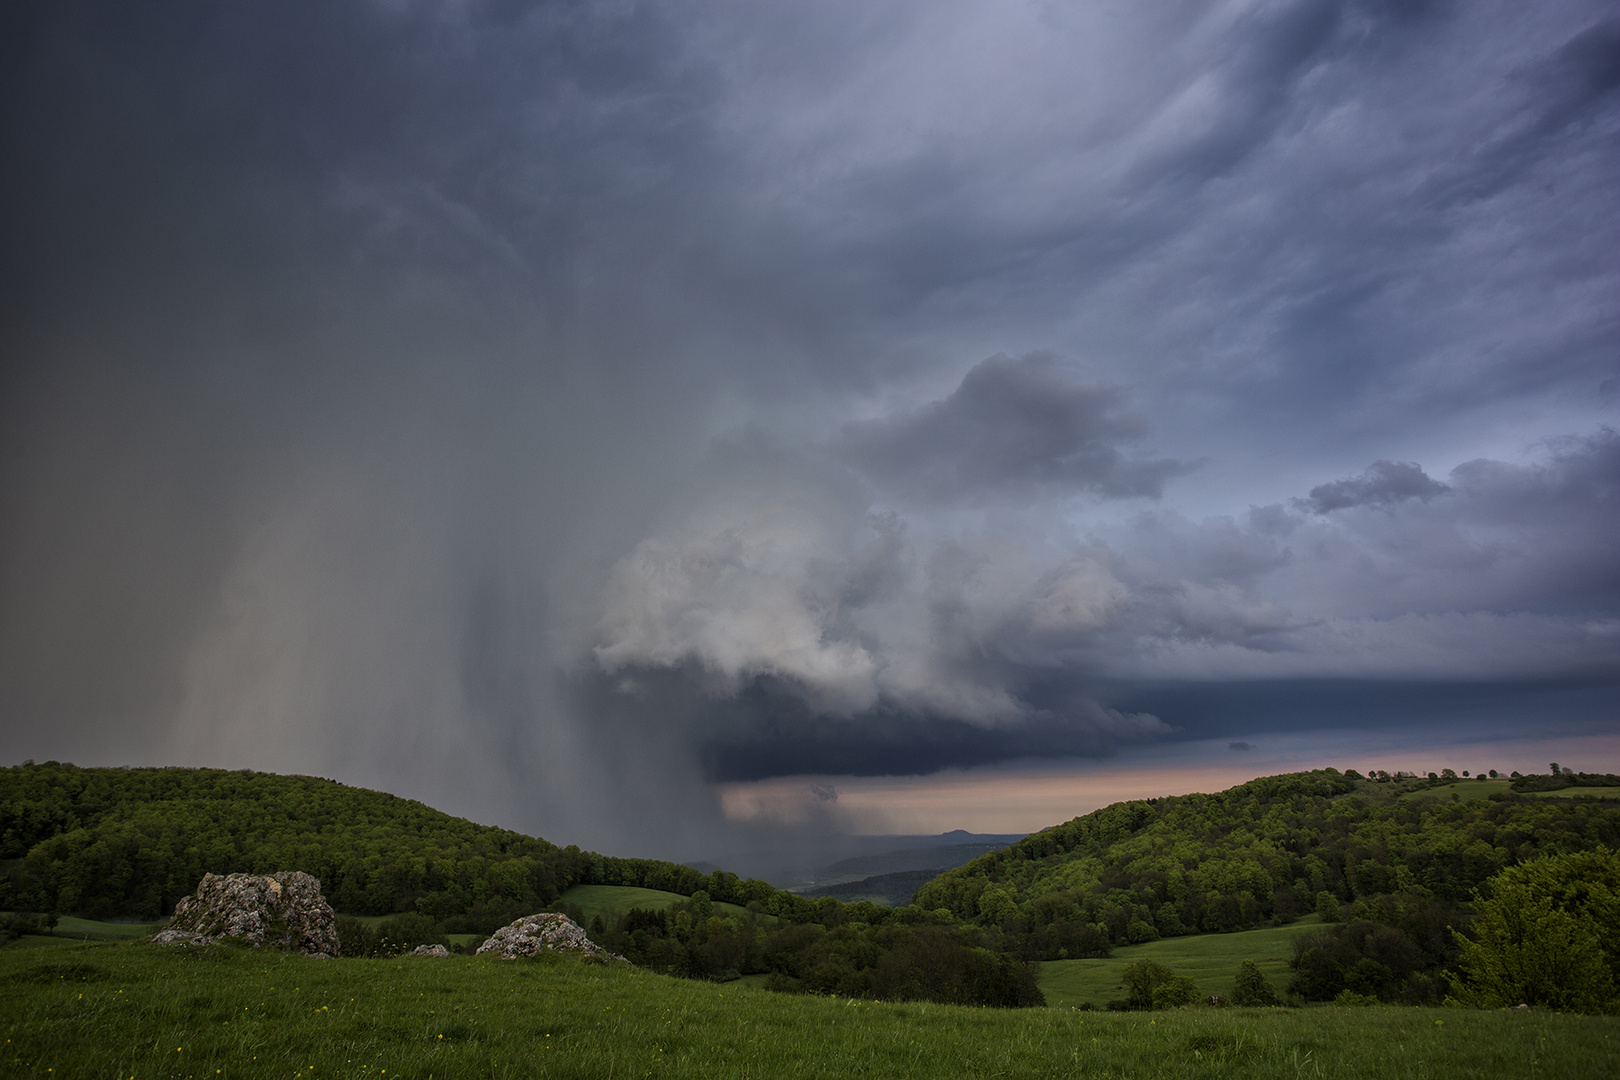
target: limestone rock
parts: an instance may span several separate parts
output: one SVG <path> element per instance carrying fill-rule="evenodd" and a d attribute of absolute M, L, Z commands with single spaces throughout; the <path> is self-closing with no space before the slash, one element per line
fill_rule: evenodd
<path fill-rule="evenodd" d="M 311 956 L 336 957 L 340 950 L 332 908 L 325 902 L 318 879 L 300 871 L 282 871 L 266 876 L 243 874 L 205 875 L 194 896 L 181 899 L 167 928 L 152 940 L 159 943 L 179 943 L 181 934 L 193 935 L 187 944 L 204 944 L 195 938 L 237 940 L 256 948 L 274 948 Z"/>
<path fill-rule="evenodd" d="M 162 945 L 183 945 L 204 946 L 216 944 L 215 939 L 200 934 L 185 930 L 171 929 L 164 929 L 150 939 L 152 943 Z"/>
<path fill-rule="evenodd" d="M 436 944 L 418 946 L 408 955 L 438 958 L 451 956 L 450 952 L 445 946 Z"/>
<path fill-rule="evenodd" d="M 628 963 L 623 957 L 608 952 L 590 941 L 585 931 L 565 915 L 555 913 L 541 913 L 522 918 L 497 931 L 476 950 L 477 954 L 493 953 L 503 960 L 534 956 L 545 951 L 571 953 L 602 963 L 613 961 Z"/>

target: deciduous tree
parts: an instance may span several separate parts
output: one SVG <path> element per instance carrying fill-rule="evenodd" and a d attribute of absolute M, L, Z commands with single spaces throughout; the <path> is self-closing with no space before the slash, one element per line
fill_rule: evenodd
<path fill-rule="evenodd" d="M 1491 879 L 1478 904 L 1472 938 L 1457 935 L 1461 949 L 1462 986 L 1455 998 L 1459 1003 L 1485 1008 L 1526 1004 L 1582 1013 L 1620 1013 L 1620 855 L 1607 849 L 1542 857 L 1507 869 Z"/>

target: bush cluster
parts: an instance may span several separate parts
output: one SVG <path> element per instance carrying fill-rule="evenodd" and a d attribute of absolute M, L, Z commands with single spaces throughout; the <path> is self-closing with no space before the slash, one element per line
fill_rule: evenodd
<path fill-rule="evenodd" d="M 896 1001 L 915 1000 L 1008 1007 L 1045 1005 L 1029 965 L 979 946 L 976 933 L 914 907 L 890 909 L 872 905 L 843 905 L 825 910 L 819 919 L 791 923 L 754 911 L 728 916 L 702 890 L 686 902 L 663 910 L 636 909 L 594 917 L 588 929 L 594 942 L 644 967 L 670 974 L 723 981 L 745 974 L 771 974 L 769 985 L 778 990 Z"/>
<path fill-rule="evenodd" d="M 29 935 L 50 935 L 58 925 L 59 917 L 56 913 L 38 914 L 18 912 L 0 916 L 0 938 L 7 940 L 16 940 Z"/>

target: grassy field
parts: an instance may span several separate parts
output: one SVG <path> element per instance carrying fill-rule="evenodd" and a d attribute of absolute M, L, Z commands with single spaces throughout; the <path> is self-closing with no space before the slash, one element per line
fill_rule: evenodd
<path fill-rule="evenodd" d="M 454 1080 L 465 1077 L 618 1078 L 1053 1077 L 1272 1078 L 1617 1077 L 1617 1021 L 1541 1013 L 1392 1008 L 1203 1009 L 1151 1014 L 1110 1014 L 1056 1009 L 1011 1011 L 795 997 L 740 986 L 697 983 L 559 958 L 514 962 L 477 958 L 320 961 L 234 948 L 164 949 L 148 944 L 62 944 L 46 949 L 0 949 L 0 1075 L 43 1078 L 380 1078 Z"/>
<path fill-rule="evenodd" d="M 1254 960 L 1281 996 L 1290 974 L 1286 961 L 1292 956 L 1291 942 L 1294 935 L 1321 924 L 1318 916 L 1312 914 L 1291 925 L 1225 934 L 1193 935 L 1116 948 L 1111 958 L 1047 961 L 1038 965 L 1037 981 L 1051 1008 L 1065 1008 L 1088 1005 L 1101 1009 L 1108 1000 L 1124 997 L 1121 982 L 1124 966 L 1138 960 L 1153 960 L 1193 979 L 1203 995 L 1230 996 L 1239 964 L 1244 960 Z"/>
<path fill-rule="evenodd" d="M 55 936 L 84 941 L 129 941 L 151 936 L 163 927 L 164 923 L 103 922 L 62 915 L 55 930 Z"/>
<path fill-rule="evenodd" d="M 1620 787 L 1610 786 L 1582 786 L 1542 792 L 1532 792 L 1524 793 L 1533 797 L 1550 798 L 1569 798 L 1582 797 L 1611 799 L 1620 798 Z"/>
<path fill-rule="evenodd" d="M 1401 798 L 1427 797 L 1448 798 L 1454 793 L 1465 799 L 1484 798 L 1496 793 L 1510 793 L 1511 779 L 1489 779 L 1481 780 L 1468 778 L 1403 794 Z"/>
<path fill-rule="evenodd" d="M 1505 778 L 1480 780 L 1476 778 L 1467 778 L 1451 782 L 1404 793 L 1399 797 L 1406 799 L 1421 797 L 1449 798 L 1453 793 L 1465 799 L 1476 798 L 1485 798 L 1494 793 L 1511 793 L 1511 780 Z M 1565 798 L 1584 797 L 1609 799 L 1620 798 L 1620 787 L 1572 787 L 1549 791 L 1520 793 L 1528 797 L 1545 798 Z"/>
<path fill-rule="evenodd" d="M 636 887 L 597 885 L 577 885 L 562 893 L 561 900 L 579 906 L 587 921 L 596 915 L 611 910 L 625 912 L 633 908 L 660 910 L 686 901 L 688 897 L 670 892 Z M 736 904 L 716 902 L 713 908 L 728 915 L 747 914 L 744 908 Z"/>

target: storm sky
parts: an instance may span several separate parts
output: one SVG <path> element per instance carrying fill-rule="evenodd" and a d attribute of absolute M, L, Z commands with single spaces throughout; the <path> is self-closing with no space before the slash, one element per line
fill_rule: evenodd
<path fill-rule="evenodd" d="M 0 759 L 217 766 L 322 774 L 613 854 L 695 857 L 774 828 L 939 831 L 988 821 L 968 805 L 1037 783 L 1058 794 L 994 831 L 1034 830 L 1128 793 L 1132 768 L 1161 788 L 1282 765 L 1509 767 L 1620 767 L 1620 29 L 1608 2 L 1169 0 L 1123 3 L 541 3 L 399 0 L 131 4 L 19 0 L 0 11 Z"/>

